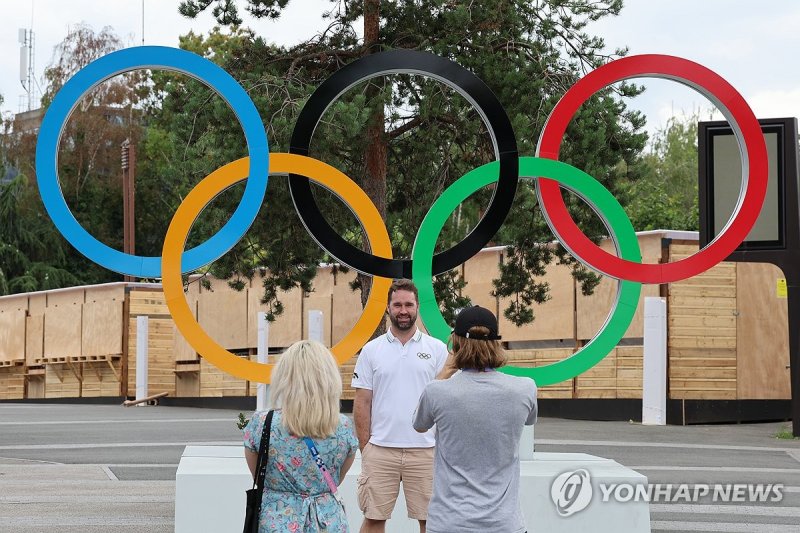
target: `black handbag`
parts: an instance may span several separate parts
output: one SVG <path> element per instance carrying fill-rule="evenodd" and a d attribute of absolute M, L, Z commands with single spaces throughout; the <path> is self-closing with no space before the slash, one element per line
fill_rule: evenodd
<path fill-rule="evenodd" d="M 243 533 L 258 533 L 260 512 L 261 507 L 266 468 L 268 461 L 268 453 L 272 419 L 274 411 L 270 409 L 265 420 L 259 450 L 256 471 L 253 488 L 246 491 L 246 509 Z"/>

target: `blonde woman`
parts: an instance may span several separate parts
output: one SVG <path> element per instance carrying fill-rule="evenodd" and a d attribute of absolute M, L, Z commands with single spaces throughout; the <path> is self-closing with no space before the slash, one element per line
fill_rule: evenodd
<path fill-rule="evenodd" d="M 435 452 L 433 493 L 428 510 L 427 533 L 466 533 L 470 532 L 523 533 L 525 528 L 519 497 L 520 465 L 518 450 L 523 426 L 533 424 L 537 417 L 536 385 L 531 379 L 512 376 L 495 371 L 507 362 L 501 346 L 496 317 L 487 309 L 475 305 L 460 312 L 456 320 L 452 338 L 452 353 L 441 376 L 450 378 L 428 384 L 420 398 L 412 425 L 418 431 L 428 431 L 435 423 L 437 444 Z"/>
<path fill-rule="evenodd" d="M 270 393 L 275 410 L 272 419 L 260 516 L 259 532 L 349 532 L 347 521 L 335 490 L 351 466 L 358 446 L 351 419 L 339 413 L 342 388 L 341 378 L 332 353 L 321 344 L 313 341 L 301 341 L 294 344 L 283 353 L 272 374 Z M 255 413 L 244 431 L 245 454 L 251 473 L 256 474 L 258 453 L 267 413 Z"/>

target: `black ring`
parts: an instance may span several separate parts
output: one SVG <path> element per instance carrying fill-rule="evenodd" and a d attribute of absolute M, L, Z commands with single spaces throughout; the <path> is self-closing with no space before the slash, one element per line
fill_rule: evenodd
<path fill-rule="evenodd" d="M 416 74 L 431 77 L 456 90 L 475 107 L 489 130 L 499 162 L 499 179 L 486 213 L 471 233 L 453 247 L 433 256 L 433 275 L 450 270 L 474 256 L 499 230 L 512 206 L 518 180 L 518 152 L 513 128 L 505 110 L 495 95 L 480 78 L 456 63 L 429 53 L 403 49 L 398 49 L 369 55 L 345 66 L 326 79 L 313 93 L 299 114 L 290 142 L 290 153 L 308 156 L 311 137 L 326 109 L 342 94 L 356 84 L 377 76 L 389 74 Z M 308 177 L 289 174 L 289 190 L 296 210 L 309 233 L 321 247 L 342 263 L 362 273 L 389 278 L 411 277 L 411 260 L 388 259 L 374 256 L 351 245 L 330 227 L 315 202 Z"/>

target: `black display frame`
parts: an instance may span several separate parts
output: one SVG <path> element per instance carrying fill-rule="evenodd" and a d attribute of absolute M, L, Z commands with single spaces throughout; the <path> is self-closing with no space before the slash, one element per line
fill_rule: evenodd
<path fill-rule="evenodd" d="M 727 257 L 725 261 L 770 263 L 781 269 L 786 279 L 788 305 L 791 408 L 794 436 L 800 437 L 800 326 L 800 270 L 800 188 L 798 181 L 798 127 L 796 118 L 759 119 L 762 130 L 768 133 L 778 132 L 779 137 L 778 180 L 779 207 L 784 211 L 779 216 L 781 242 L 759 241 L 744 243 Z M 714 200 L 713 189 L 709 174 L 709 165 L 713 160 L 713 135 L 719 135 L 726 130 L 733 134 L 730 127 L 726 121 L 711 121 L 698 123 L 698 181 L 700 220 L 699 240 L 701 249 L 710 243 L 714 236 L 713 215 Z"/>

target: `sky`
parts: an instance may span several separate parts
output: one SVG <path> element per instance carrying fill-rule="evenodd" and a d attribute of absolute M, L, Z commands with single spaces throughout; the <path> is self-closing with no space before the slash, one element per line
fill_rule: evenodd
<path fill-rule="evenodd" d="M 627 0 L 619 16 L 592 23 L 589 31 L 604 37 L 609 51 L 626 45 L 632 54 L 655 53 L 680 56 L 706 66 L 730 82 L 745 98 L 759 118 L 800 115 L 800 70 L 796 53 L 800 48 L 800 3 L 795 0 L 763 0 L 757 9 L 753 0 Z M 33 28 L 35 34 L 35 72 L 40 84 L 43 70 L 51 60 L 54 46 L 64 38 L 71 26 L 84 21 L 98 31 L 108 25 L 129 45 L 154 45 L 177 46 L 179 36 L 189 31 L 206 32 L 215 24 L 211 13 L 207 11 L 194 20 L 183 19 L 177 12 L 177 0 L 1 0 L 2 16 L 0 23 L 0 92 L 5 100 L 0 109 L 5 114 L 20 111 L 20 96 L 25 93 L 19 81 L 19 55 L 18 28 Z M 703 119 L 707 119 L 713 107 L 705 98 L 676 82 L 646 78 L 637 81 L 646 87 L 646 93 L 628 104 L 644 112 L 651 132 L 663 126 L 671 116 L 700 112 Z M 278 21 L 256 20 L 245 16 L 246 24 L 268 39 L 281 44 L 292 44 L 307 39 L 325 27 L 321 14 L 332 5 L 326 0 L 290 0 L 288 8 Z"/>

